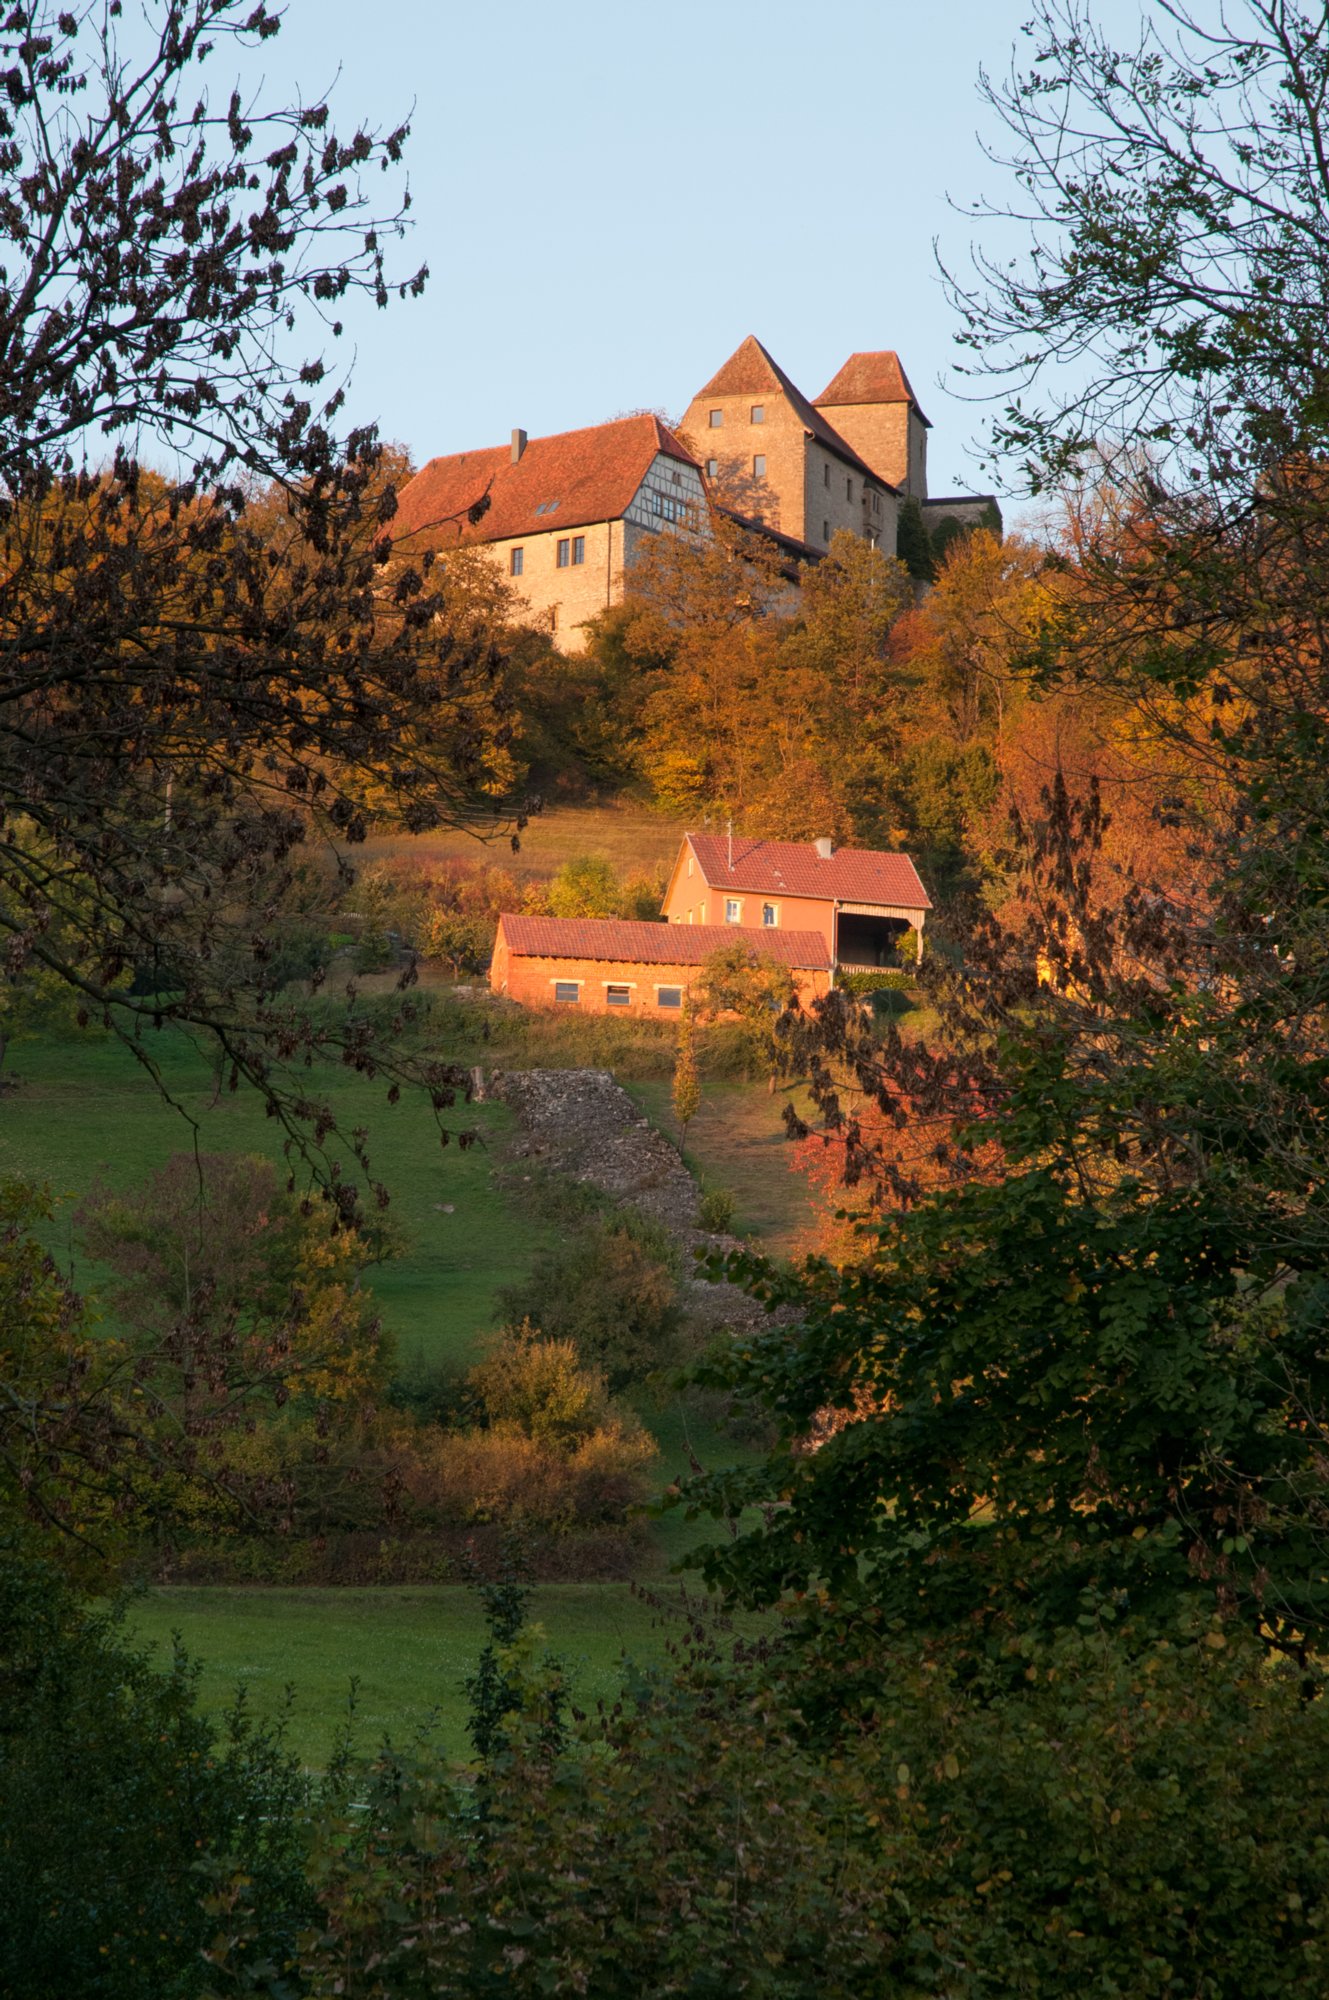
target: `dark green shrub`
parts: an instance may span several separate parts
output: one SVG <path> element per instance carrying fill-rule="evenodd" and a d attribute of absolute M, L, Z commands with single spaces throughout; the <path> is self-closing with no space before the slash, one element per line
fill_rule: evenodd
<path fill-rule="evenodd" d="M 572 1340 L 583 1359 L 602 1370 L 612 1392 L 618 1392 L 677 1360 L 680 1317 L 673 1250 L 665 1231 L 635 1213 L 624 1211 L 593 1222 L 539 1258 L 527 1283 L 500 1294 L 502 1309 L 513 1322 L 530 1321 L 552 1340 Z"/>
<path fill-rule="evenodd" d="M 254 1910 L 252 1958 L 286 1953 L 311 1906 L 301 1868 L 304 1780 L 273 1734 L 252 1728 L 238 1710 L 220 1737 L 195 1711 L 195 1673 L 181 1652 L 159 1673 L 121 1637 L 112 1618 L 88 1615 L 47 1567 L 26 1558 L 10 1543 L 0 1553 L 0 1992 L 35 2000 L 186 2000 L 203 1989 L 206 1970 L 201 1954 L 216 1927 L 203 1905 L 210 1872 L 243 1874 Z"/>

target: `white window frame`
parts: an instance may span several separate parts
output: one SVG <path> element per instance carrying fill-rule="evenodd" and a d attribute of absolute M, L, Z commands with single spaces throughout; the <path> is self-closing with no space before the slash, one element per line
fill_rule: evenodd
<path fill-rule="evenodd" d="M 724 922 L 728 925 L 742 926 L 742 898 L 726 898 Z"/>
<path fill-rule="evenodd" d="M 762 910 L 762 922 L 763 928 L 773 928 L 779 926 L 779 905 L 763 901 Z"/>

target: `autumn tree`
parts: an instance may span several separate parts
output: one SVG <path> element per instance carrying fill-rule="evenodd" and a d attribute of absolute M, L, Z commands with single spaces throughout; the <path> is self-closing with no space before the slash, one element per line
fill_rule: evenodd
<path fill-rule="evenodd" d="M 944 1034 L 934 1048 L 875 1042 L 829 1011 L 816 1089 L 829 1107 L 846 1072 L 887 1117 L 953 1108 L 1004 1156 L 999 1174 L 932 1193 L 879 1225 L 858 1264 L 771 1288 L 799 1308 L 803 1333 L 762 1335 L 720 1360 L 717 1372 L 781 1422 L 783 1442 L 758 1475 L 714 1482 L 707 1497 L 726 1514 L 757 1498 L 783 1504 L 708 1557 L 714 1577 L 754 1598 L 817 1585 L 842 1611 L 932 1630 L 976 1660 L 1078 1619 L 1169 1629 L 1196 1617 L 1236 1622 L 1310 1673 L 1329 1626 L 1329 1387 L 1321 1328 L 1329 1248 L 1329 1142 L 1323 1110 L 1329 854 L 1323 835 L 1329 671 L 1322 607 L 1329 588 L 1329 404 L 1323 396 L 1329 189 L 1323 110 L 1329 75 L 1329 9 L 1254 0 L 1216 26 L 1160 4 L 1124 50 L 1077 3 L 1043 0 L 1032 66 L 988 94 L 1015 137 L 1015 165 L 1043 220 L 1029 260 L 987 265 L 967 298 L 973 347 L 1019 374 L 1073 351 L 1087 364 L 1008 402 L 996 441 L 1024 458 L 1030 484 L 1107 467 L 1113 503 L 1083 511 L 1073 543 L 1056 552 L 1057 605 L 1023 663 L 1031 690 L 1137 707 L 1189 778 L 1169 807 L 1196 840 L 1201 894 L 1169 870 L 1102 877 L 1112 814 L 1092 777 L 1078 794 L 1056 769 L 1012 829 L 1017 912 L 973 936 L 963 967 L 938 975 Z M 811 1456 L 798 1449 L 818 1408 L 871 1410 Z"/>
<path fill-rule="evenodd" d="M 259 1086 L 297 1143 L 318 1145 L 330 1130 L 327 1109 L 280 1077 L 280 1063 L 299 1049 L 375 1071 L 392 1060 L 364 1027 L 280 1002 L 273 975 L 282 908 L 303 845 L 359 841 L 375 816 L 418 830 L 493 817 L 505 782 L 501 668 L 491 632 L 449 618 L 450 593 L 428 566 L 392 561 L 393 486 L 372 431 L 337 432 L 345 395 L 322 356 L 294 345 L 300 331 L 335 343 L 347 300 L 419 293 L 423 271 L 395 279 L 386 258 L 405 221 L 404 196 L 378 207 L 370 183 L 399 166 L 407 131 L 338 133 L 320 101 L 257 110 L 229 85 L 208 89 L 219 63 L 276 35 L 278 17 L 237 0 L 156 0 L 132 40 L 116 6 L 34 3 L 9 8 L 0 29 L 7 95 L 0 116 L 0 205 L 8 247 L 0 289 L 0 917 L 9 974 L 61 979 L 152 1068 L 147 1028 L 177 1020 L 212 1038 L 229 1073 Z M 457 1095 L 461 1076 L 439 1062 L 416 1072 L 441 1107 Z M 141 452 L 154 452 L 169 473 L 145 470 Z"/>

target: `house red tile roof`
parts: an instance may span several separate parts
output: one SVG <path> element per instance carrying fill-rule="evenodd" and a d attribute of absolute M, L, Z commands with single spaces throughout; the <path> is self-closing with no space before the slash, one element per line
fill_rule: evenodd
<path fill-rule="evenodd" d="M 905 402 L 911 403 L 925 426 L 933 427 L 923 413 L 896 352 L 884 350 L 857 352 L 851 355 L 816 402 L 818 408 L 852 405 Z"/>
<path fill-rule="evenodd" d="M 795 970 L 831 970 L 828 942 L 818 933 L 776 929 L 758 930 L 727 925 L 695 925 L 592 918 L 560 919 L 538 916 L 503 914 L 499 920 L 503 936 L 512 952 L 524 956 L 670 965 L 701 965 L 716 951 L 740 941 L 750 944 L 758 955 Z"/>
<path fill-rule="evenodd" d="M 423 546 L 474 544 L 583 526 L 622 517 L 658 453 L 693 466 L 696 462 L 676 437 L 653 415 L 639 415 L 576 431 L 529 440 L 519 460 L 513 464 L 509 444 L 432 459 L 401 491 L 392 530 L 396 540 L 418 535 Z M 468 521 L 468 511 L 479 506 L 488 501 L 478 521 Z"/>
<path fill-rule="evenodd" d="M 754 841 L 733 837 L 731 866 L 728 836 L 690 833 L 687 837 L 708 887 L 754 893 L 791 895 L 927 911 L 932 906 L 910 858 L 906 854 L 869 850 L 839 849 L 824 859 L 811 843 Z"/>
<path fill-rule="evenodd" d="M 827 448 L 887 492 L 895 490 L 861 458 L 799 390 L 755 336 L 749 335 L 693 400 L 696 404 L 707 397 L 756 396 L 773 391 L 787 398 L 806 430 L 812 433 Z"/>

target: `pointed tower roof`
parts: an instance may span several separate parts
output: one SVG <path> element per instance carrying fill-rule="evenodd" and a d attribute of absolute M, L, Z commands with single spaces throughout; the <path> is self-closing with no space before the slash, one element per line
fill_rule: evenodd
<path fill-rule="evenodd" d="M 932 427 L 920 406 L 897 353 L 891 350 L 854 352 L 816 401 L 820 407 L 906 402 L 911 404 L 926 427 Z"/>
<path fill-rule="evenodd" d="M 834 429 L 825 417 L 811 404 L 756 337 L 749 335 L 693 399 L 697 403 L 710 396 L 754 396 L 773 392 L 785 396 L 802 423 L 824 446 L 880 486 L 888 485 Z"/>

